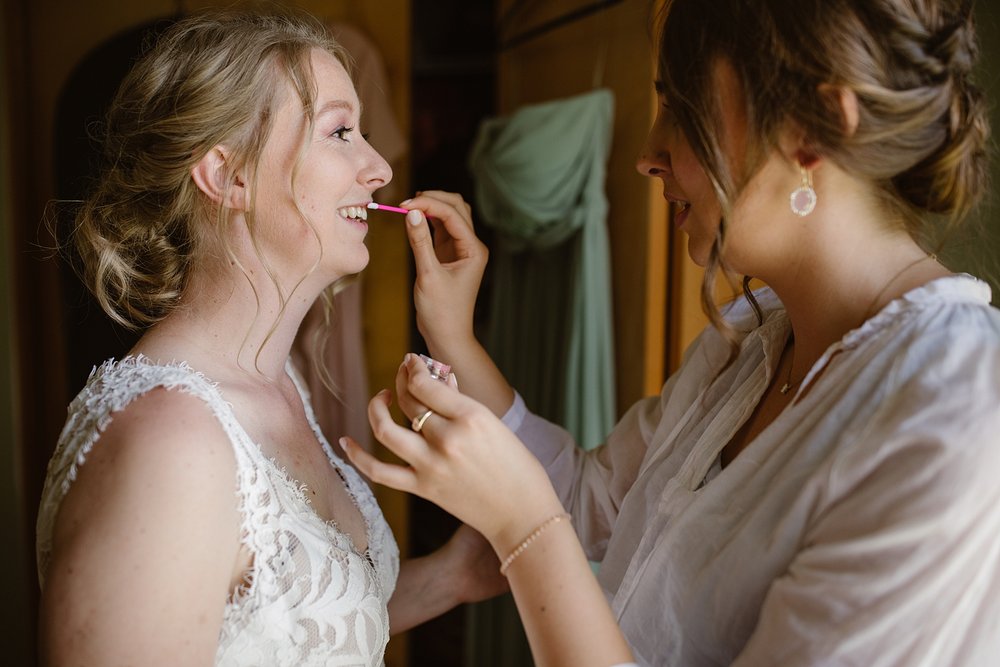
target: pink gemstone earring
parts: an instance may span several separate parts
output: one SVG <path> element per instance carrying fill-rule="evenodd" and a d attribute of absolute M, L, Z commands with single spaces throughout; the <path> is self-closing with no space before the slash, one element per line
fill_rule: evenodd
<path fill-rule="evenodd" d="M 792 212 L 801 217 L 809 215 L 815 208 L 817 201 L 817 195 L 812 186 L 812 179 L 811 172 L 800 165 L 800 170 L 802 177 L 801 185 L 791 193 L 790 200 L 790 205 Z"/>

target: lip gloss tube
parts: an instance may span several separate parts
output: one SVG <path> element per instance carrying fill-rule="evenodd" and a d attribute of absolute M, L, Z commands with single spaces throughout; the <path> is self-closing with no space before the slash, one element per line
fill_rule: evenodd
<path fill-rule="evenodd" d="M 451 367 L 424 354 L 419 355 L 426 365 L 432 378 L 437 379 L 446 383 L 451 372 Z"/>

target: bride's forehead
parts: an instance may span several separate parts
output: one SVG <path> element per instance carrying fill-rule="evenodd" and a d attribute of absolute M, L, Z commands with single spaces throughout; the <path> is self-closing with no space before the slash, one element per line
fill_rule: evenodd
<path fill-rule="evenodd" d="M 312 56 L 312 68 L 316 87 L 320 98 L 328 96 L 345 99 L 357 107 L 357 96 L 353 81 L 342 63 L 334 56 L 324 51 L 314 50 Z"/>
<path fill-rule="evenodd" d="M 310 63 L 313 71 L 317 78 L 323 77 L 341 83 L 345 82 L 353 87 L 353 84 L 347 71 L 342 62 L 337 57 L 330 53 L 319 49 L 313 49 L 310 54 Z"/>
<path fill-rule="evenodd" d="M 360 102 L 353 82 L 345 67 L 336 56 L 315 48 L 310 55 L 309 66 L 305 73 L 308 81 L 300 82 L 312 88 L 312 107 L 317 111 L 335 106 L 352 110 L 359 110 Z M 301 111 L 302 99 L 291 72 L 285 71 L 279 85 L 277 109 L 295 112 L 296 107 Z"/>

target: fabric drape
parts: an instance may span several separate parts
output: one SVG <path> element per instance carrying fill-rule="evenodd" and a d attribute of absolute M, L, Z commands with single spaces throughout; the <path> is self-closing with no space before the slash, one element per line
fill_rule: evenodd
<path fill-rule="evenodd" d="M 486 345 L 497 364 L 535 412 L 566 427 L 586 449 L 598 444 L 612 428 L 615 417 L 612 313 L 605 182 L 612 130 L 614 99 L 610 90 L 601 89 L 570 98 L 527 106 L 506 117 L 488 119 L 481 124 L 470 158 L 479 218 L 496 232 L 497 241 L 491 255 L 493 285 Z"/>

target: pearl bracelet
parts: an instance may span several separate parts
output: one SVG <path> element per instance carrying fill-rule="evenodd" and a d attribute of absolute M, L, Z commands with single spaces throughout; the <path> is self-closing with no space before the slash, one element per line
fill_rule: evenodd
<path fill-rule="evenodd" d="M 567 513 L 562 513 L 549 518 L 541 524 L 516 547 L 510 553 L 504 560 L 500 567 L 500 574 L 505 576 L 508 569 L 514 560 L 522 554 L 530 545 L 534 541 L 550 526 L 563 520 L 571 520 L 571 515 Z"/>

